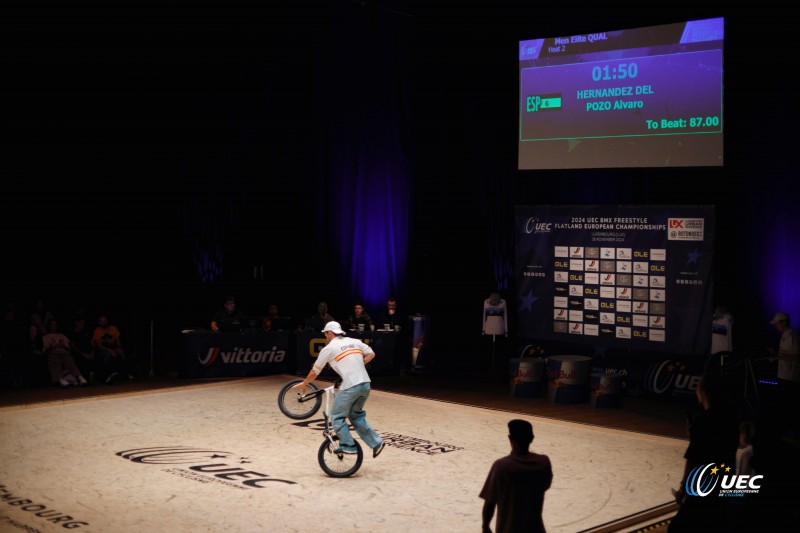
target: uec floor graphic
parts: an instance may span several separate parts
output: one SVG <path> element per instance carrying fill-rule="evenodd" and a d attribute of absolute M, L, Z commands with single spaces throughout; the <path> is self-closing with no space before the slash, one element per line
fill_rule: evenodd
<path fill-rule="evenodd" d="M 493 460 L 509 453 L 506 422 L 513 417 L 532 421 L 535 434 L 532 450 L 551 456 L 555 479 L 545 498 L 544 519 L 548 532 L 580 532 L 669 503 L 682 473 L 685 441 L 406 396 L 374 390 L 367 404 L 368 419 L 388 444 L 378 459 L 367 452 L 360 470 L 350 478 L 329 478 L 316 461 L 321 441 L 322 411 L 307 420 L 290 420 L 277 409 L 277 393 L 289 376 L 266 376 L 238 382 L 30 408 L 0 411 L 0 532 L 75 530 L 101 532 L 318 532 L 322 531 L 417 532 L 479 532 L 482 502 L 478 495 Z"/>

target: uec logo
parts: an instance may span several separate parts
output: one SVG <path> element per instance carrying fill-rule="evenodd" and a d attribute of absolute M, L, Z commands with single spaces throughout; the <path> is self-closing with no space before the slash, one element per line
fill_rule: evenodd
<path fill-rule="evenodd" d="M 703 497 L 707 496 L 713 492 L 720 478 L 717 474 L 718 469 L 713 462 L 704 466 L 699 466 L 692 469 L 687 477 L 685 484 L 685 491 L 687 495 Z M 757 492 L 761 487 L 759 480 L 763 479 L 763 475 L 726 475 L 721 476 L 720 489 L 726 492 L 731 492 L 731 489 L 736 489 L 736 492 L 748 491 L 753 492 Z"/>
<path fill-rule="evenodd" d="M 525 233 L 528 234 L 535 232 L 537 233 L 550 232 L 552 228 L 552 223 L 548 223 L 542 222 L 537 218 L 531 217 L 526 221 L 525 228 Z"/>
<path fill-rule="evenodd" d="M 706 476 L 706 472 L 715 465 L 712 463 L 701 467 L 696 467 L 690 471 L 685 483 L 685 491 L 688 495 L 704 497 L 711 493 L 714 489 L 719 479 L 717 476 Z M 716 469 L 713 469 L 713 473 L 716 474 Z"/>

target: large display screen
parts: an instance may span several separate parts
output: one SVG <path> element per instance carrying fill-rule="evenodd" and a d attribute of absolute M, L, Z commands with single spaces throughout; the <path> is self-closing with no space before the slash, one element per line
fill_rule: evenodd
<path fill-rule="evenodd" d="M 518 166 L 520 170 L 537 169 L 723 166 L 723 61 L 724 19 L 720 17 L 665 25 L 527 40 L 519 42 L 519 143 Z"/>

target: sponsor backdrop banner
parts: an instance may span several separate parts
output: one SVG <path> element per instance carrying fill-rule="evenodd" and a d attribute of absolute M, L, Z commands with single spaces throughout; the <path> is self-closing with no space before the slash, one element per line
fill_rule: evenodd
<path fill-rule="evenodd" d="M 566 205 L 562 206 L 516 206 L 516 258 L 519 334 L 523 337 L 582 343 L 595 346 L 681 354 L 706 355 L 709 348 L 713 304 L 711 300 L 714 227 L 714 206 L 634 206 Z"/>

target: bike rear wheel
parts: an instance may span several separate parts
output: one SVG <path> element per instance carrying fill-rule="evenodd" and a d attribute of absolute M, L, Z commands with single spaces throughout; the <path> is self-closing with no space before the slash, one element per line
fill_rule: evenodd
<path fill-rule="evenodd" d="M 322 443 L 318 452 L 318 460 L 321 467 L 326 474 L 332 477 L 342 478 L 351 476 L 359 469 L 363 461 L 363 451 L 361 446 L 357 440 L 355 444 L 357 450 L 357 454 L 345 454 L 340 451 L 338 447 L 339 443 L 338 437 L 333 436 L 334 445 L 326 438 Z"/>
<path fill-rule="evenodd" d="M 278 405 L 282 413 L 290 418 L 299 420 L 308 418 L 315 414 L 320 408 L 322 401 L 322 391 L 313 382 L 308 384 L 307 391 L 304 395 L 296 390 L 291 390 L 291 387 L 303 381 L 302 379 L 296 379 L 289 382 L 282 387 L 278 396 Z"/>

